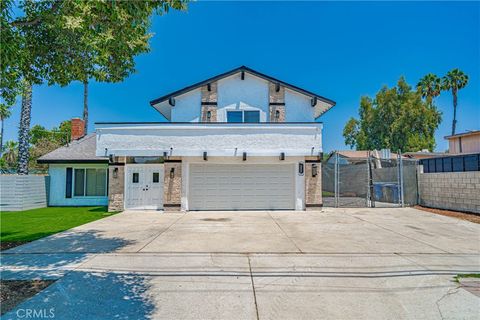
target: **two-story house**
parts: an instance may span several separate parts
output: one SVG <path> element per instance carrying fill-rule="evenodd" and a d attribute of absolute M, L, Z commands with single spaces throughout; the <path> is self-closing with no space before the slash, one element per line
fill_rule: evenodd
<path fill-rule="evenodd" d="M 322 142 L 322 123 L 315 121 L 325 112 L 335 105 L 334 101 L 243 66 L 163 96 L 150 102 L 151 106 L 160 112 L 169 122 L 150 122 L 96 123 L 96 133 L 82 138 L 41 158 L 40 162 L 49 163 L 51 180 L 50 205 L 108 204 L 110 210 L 138 209 L 190 210 L 301 210 L 322 207 L 321 174 Z M 81 120 L 76 119 L 73 128 L 81 128 Z M 62 162 L 62 156 L 70 161 Z"/>

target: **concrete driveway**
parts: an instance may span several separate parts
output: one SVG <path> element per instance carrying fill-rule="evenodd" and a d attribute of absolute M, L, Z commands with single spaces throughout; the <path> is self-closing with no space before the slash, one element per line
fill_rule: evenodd
<path fill-rule="evenodd" d="M 459 286 L 452 278 L 456 274 L 480 272 L 480 225 L 413 209 L 388 208 L 382 209 L 329 209 L 305 212 L 194 212 L 190 213 L 126 212 L 15 248 L 2 253 L 2 279 L 54 278 L 58 281 L 5 316 L 15 320 L 17 310 L 28 308 L 45 309 L 53 308 L 57 319 L 131 319 L 144 318 L 167 319 L 311 319 L 480 319 L 480 298 Z"/>

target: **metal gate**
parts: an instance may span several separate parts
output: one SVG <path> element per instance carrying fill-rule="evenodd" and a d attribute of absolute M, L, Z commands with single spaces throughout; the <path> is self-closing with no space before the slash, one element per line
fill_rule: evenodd
<path fill-rule="evenodd" d="M 390 155 L 387 151 L 383 156 L 377 151 L 366 153 L 367 157 L 347 157 L 338 152 L 332 154 L 323 165 L 322 172 L 322 183 L 323 205 L 327 207 L 400 207 L 417 204 L 418 185 L 417 180 L 417 161 L 405 158 L 398 154 Z"/>

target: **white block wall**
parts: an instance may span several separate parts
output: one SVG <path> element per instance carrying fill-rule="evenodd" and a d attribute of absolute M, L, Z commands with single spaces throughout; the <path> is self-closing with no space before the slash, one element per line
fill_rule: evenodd
<path fill-rule="evenodd" d="M 47 207 L 47 190 L 48 176 L 42 175 L 0 175 L 0 211 L 19 211 Z"/>

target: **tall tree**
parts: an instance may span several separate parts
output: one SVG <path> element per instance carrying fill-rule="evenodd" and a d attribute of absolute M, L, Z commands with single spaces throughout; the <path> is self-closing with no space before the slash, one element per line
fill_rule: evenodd
<path fill-rule="evenodd" d="M 1 156 L 3 151 L 3 147 L 4 129 L 4 120 L 11 116 L 11 111 L 9 107 L 5 104 L 0 104 L 0 119 L 1 123 L 0 140 L 0 158 Z"/>
<path fill-rule="evenodd" d="M 469 78 L 464 72 L 458 69 L 453 69 L 444 76 L 442 80 L 442 86 L 444 90 L 451 90 L 453 98 L 453 107 L 454 109 L 452 125 L 452 135 L 454 135 L 456 131 L 456 126 L 457 122 L 456 118 L 457 108 L 457 95 L 459 90 L 465 87 L 468 83 Z"/>
<path fill-rule="evenodd" d="M 368 150 L 388 148 L 395 151 L 399 150 L 403 152 L 414 151 L 425 149 L 433 150 L 435 146 L 434 133 L 441 120 L 441 114 L 434 106 L 422 100 L 421 92 L 413 91 L 402 76 L 395 87 L 391 88 L 383 87 L 376 95 L 374 99 L 365 96 L 361 98 L 359 111 L 360 119 L 351 118 L 346 124 L 343 133 L 346 144 L 359 150 Z"/>
<path fill-rule="evenodd" d="M 430 73 L 421 78 L 417 86 L 417 90 L 421 93 L 422 97 L 426 99 L 427 103 L 431 106 L 433 105 L 433 99 L 438 96 L 439 96 L 442 89 L 442 83 L 440 78 L 434 74 Z"/>
<path fill-rule="evenodd" d="M 145 1 L 97 0 L 85 1 L 67 0 L 21 1 L 18 8 L 22 16 L 17 18 L 12 15 L 13 0 L 2 0 L 0 4 L 1 13 L 0 18 L 2 33 L 2 44 L 0 52 L 1 93 L 11 104 L 17 94 L 22 94 L 22 103 L 19 136 L 18 174 L 28 174 L 29 144 L 29 135 L 32 101 L 32 86 L 46 80 L 51 84 L 65 85 L 75 80 L 83 81 L 85 88 L 84 117 L 88 121 L 88 82 L 91 77 L 97 80 L 110 82 L 121 81 L 134 71 L 134 58 L 137 54 L 148 51 L 148 40 L 150 36 L 148 29 L 152 13 L 166 13 L 170 8 L 184 9 L 188 0 L 159 0 Z"/>

